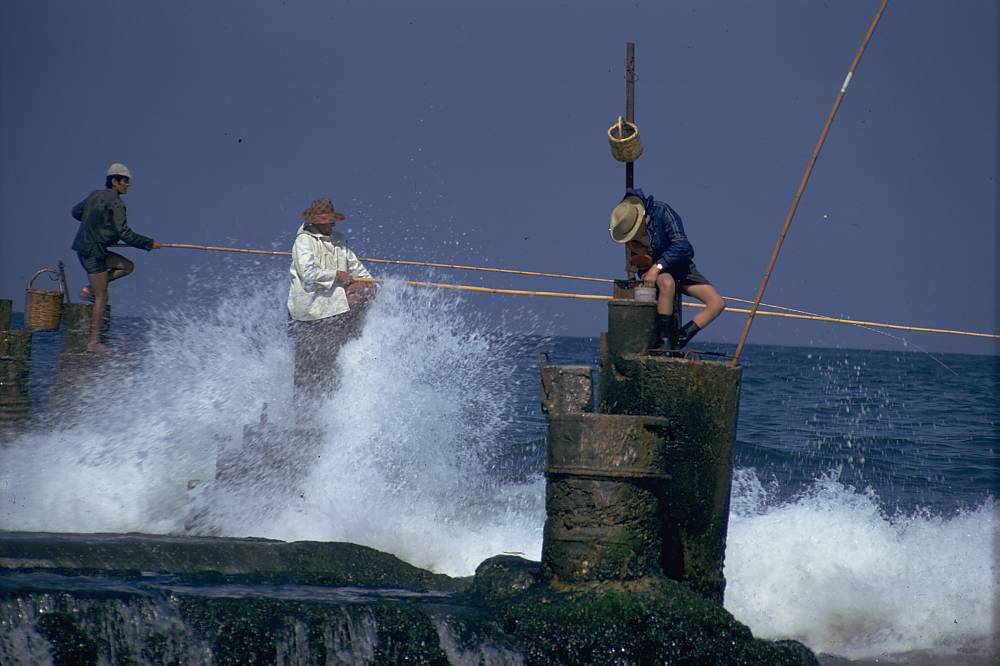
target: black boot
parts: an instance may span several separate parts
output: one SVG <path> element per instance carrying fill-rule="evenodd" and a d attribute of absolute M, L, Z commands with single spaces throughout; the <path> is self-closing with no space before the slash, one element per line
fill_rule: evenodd
<path fill-rule="evenodd" d="M 692 320 L 683 326 L 678 336 L 678 342 L 677 349 L 683 348 L 702 328 Z"/>
<path fill-rule="evenodd" d="M 656 336 L 658 340 L 658 345 L 651 351 L 664 352 L 672 351 L 677 349 L 678 338 L 677 321 L 673 314 L 668 315 L 656 314 Z"/>

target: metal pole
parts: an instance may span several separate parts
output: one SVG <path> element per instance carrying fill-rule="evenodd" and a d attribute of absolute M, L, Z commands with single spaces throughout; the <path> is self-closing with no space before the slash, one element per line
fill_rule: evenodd
<path fill-rule="evenodd" d="M 626 49 L 625 73 L 626 89 L 626 104 L 625 117 L 628 122 L 634 122 L 635 105 L 634 100 L 635 68 L 635 54 L 634 56 L 635 44 L 628 41 Z M 626 189 L 631 189 L 634 185 L 634 162 L 626 162 L 626 179 L 625 183 Z"/>
<path fill-rule="evenodd" d="M 627 41 L 626 50 L 625 69 L 626 99 L 625 119 L 629 122 L 634 122 L 634 94 L 635 72 L 635 44 Z M 634 162 L 625 162 L 625 187 L 628 191 L 634 187 Z M 626 246 L 625 251 L 625 267 L 630 268 L 630 252 Z M 635 278 L 636 274 L 626 270 L 626 279 L 631 280 Z"/>
<path fill-rule="evenodd" d="M 854 73 L 887 5 L 888 0 L 883 0 L 852 62 L 846 77 L 831 109 L 793 199 L 789 212 L 757 292 L 753 305 L 745 323 L 741 336 L 731 363 L 733 367 L 737 365 L 759 304 L 762 299 L 768 282 L 784 240 L 797 209 L 800 200 L 810 178 L 813 168 Z"/>

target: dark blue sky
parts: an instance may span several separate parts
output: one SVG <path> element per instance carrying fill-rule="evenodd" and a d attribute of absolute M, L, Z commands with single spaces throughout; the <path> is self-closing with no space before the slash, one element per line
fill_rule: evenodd
<path fill-rule="evenodd" d="M 306 2 L 7 2 L 0 5 L 0 217 L 0 296 L 23 303 L 25 282 L 35 269 L 63 259 L 77 288 L 85 277 L 69 246 L 76 228 L 68 209 L 102 182 L 107 164 L 121 160 L 136 176 L 127 200 L 132 228 L 161 241 L 288 249 L 301 209 L 324 194 L 351 217 L 344 228 L 361 256 L 479 264 L 591 276 L 620 277 L 623 251 L 607 238 L 608 213 L 621 196 L 624 167 L 610 158 L 605 131 L 624 107 L 623 62 L 626 41 L 637 43 L 636 114 L 646 152 L 636 164 L 636 183 L 679 210 L 696 249 L 698 265 L 724 295 L 752 299 L 824 119 L 879 2 L 843 2 Z M 996 331 L 998 4 L 992 0 L 891 2 L 848 92 L 784 247 L 765 300 L 814 312 L 914 325 Z M 241 274 L 238 262 L 207 253 L 164 250 L 137 256 L 138 272 L 111 292 L 116 313 L 143 314 L 178 302 L 200 287 L 189 275 Z M 605 328 L 606 307 L 594 302 L 475 295 L 470 302 L 499 316 L 506 307 L 532 314 L 541 332 L 593 336 Z M 750 342 L 904 349 L 893 339 L 842 326 L 758 318 Z M 604 285 L 454 273 L 449 280 L 499 287 L 605 293 Z M 927 350 L 996 352 L 989 342 L 913 333 L 904 337 Z M 736 342 L 744 316 L 726 314 L 703 335 L 710 340 Z M 286 259 L 243 264 L 282 278 Z"/>

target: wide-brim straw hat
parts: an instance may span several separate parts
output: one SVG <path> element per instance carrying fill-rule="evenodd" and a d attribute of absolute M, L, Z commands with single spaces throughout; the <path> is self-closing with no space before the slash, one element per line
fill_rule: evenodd
<path fill-rule="evenodd" d="M 629 195 L 612 210 L 609 232 L 612 240 L 617 243 L 625 243 L 635 238 L 645 227 L 645 221 L 646 211 L 641 199 L 637 196 Z"/>
<path fill-rule="evenodd" d="M 325 197 L 314 200 L 308 209 L 303 211 L 302 216 L 303 221 L 307 224 L 331 224 L 346 219 L 346 216 L 336 211 L 330 199 Z"/>

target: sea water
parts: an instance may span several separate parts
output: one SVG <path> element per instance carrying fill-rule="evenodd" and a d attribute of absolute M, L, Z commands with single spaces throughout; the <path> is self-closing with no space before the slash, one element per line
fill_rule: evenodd
<path fill-rule="evenodd" d="M 250 470 L 240 490 L 212 483 L 218 453 L 241 447 L 243 428 L 261 419 L 291 427 L 301 420 L 292 403 L 292 346 L 285 333 L 284 280 L 262 278 L 258 284 L 141 319 L 116 319 L 116 333 L 128 336 L 129 355 L 139 361 L 108 388 L 82 397 L 85 415 L 65 424 L 53 419 L 0 450 L 0 529 L 32 531 L 186 533 L 355 542 L 390 552 L 417 566 L 456 576 L 470 575 L 480 561 L 504 551 L 540 559 L 544 508 L 545 419 L 539 408 L 539 356 L 555 363 L 597 364 L 598 340 L 589 338 L 551 338 L 522 315 L 513 334 L 504 316 L 476 314 L 458 294 L 386 283 L 361 335 L 341 350 L 341 388 L 309 416 L 320 431 L 320 449 L 295 487 L 283 487 L 266 468 Z M 937 655 L 952 660 L 989 654 L 996 604 L 997 511 L 993 498 L 998 460 L 997 391 L 1000 358 L 876 351 L 750 346 L 746 347 L 726 567 L 726 607 L 761 638 L 796 638 L 819 652 L 855 659 L 908 654 Z M 43 415 L 60 345 L 56 334 L 35 334 L 31 392 Z"/>

